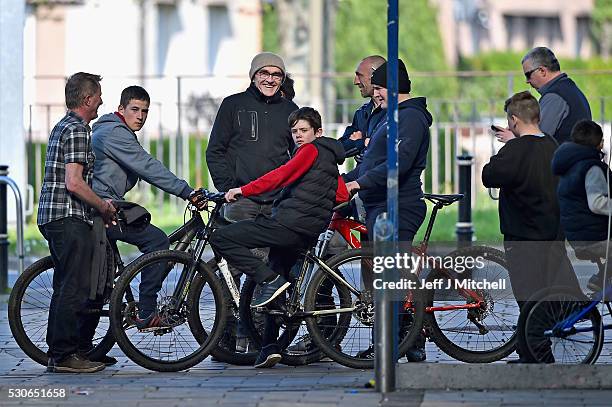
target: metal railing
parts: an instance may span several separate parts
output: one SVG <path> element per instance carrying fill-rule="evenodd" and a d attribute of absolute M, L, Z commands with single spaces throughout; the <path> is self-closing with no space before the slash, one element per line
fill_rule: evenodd
<path fill-rule="evenodd" d="M 12 178 L 8 177 L 8 166 L 0 165 L 0 292 L 4 292 L 8 286 L 8 245 L 7 220 L 7 212 L 8 208 L 7 201 L 7 193 L 6 186 L 8 185 L 12 190 L 15 198 L 16 208 L 17 249 L 17 253 L 19 264 L 19 275 L 24 271 L 24 249 L 23 226 L 23 209 L 21 193 L 16 183 Z"/>

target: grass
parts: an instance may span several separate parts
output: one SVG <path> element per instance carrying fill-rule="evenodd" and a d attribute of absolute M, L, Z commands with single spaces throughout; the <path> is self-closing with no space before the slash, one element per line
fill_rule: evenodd
<path fill-rule="evenodd" d="M 477 195 L 474 210 L 472 214 L 476 241 L 487 242 L 502 242 L 502 236 L 499 230 L 499 222 L 496 202 L 491 200 L 485 193 Z M 456 240 L 455 227 L 457 221 L 458 205 L 454 204 L 439 211 L 437 216 L 430 241 L 441 242 L 451 242 Z M 175 210 L 167 201 L 160 208 L 153 204 L 145 205 L 152 215 L 152 223 L 168 234 L 183 224 L 183 213 Z M 36 215 L 34 214 L 24 228 L 24 245 L 26 256 L 43 256 L 49 253 L 47 244 L 36 226 Z M 422 226 L 416 236 L 415 242 L 421 241 L 431 214 L 432 205 L 428 204 L 428 214 Z M 14 255 L 16 251 L 16 232 L 14 228 L 9 230 L 9 239 L 10 243 L 9 250 L 10 255 Z M 120 245 L 120 250 L 128 253 L 132 246 L 128 245 Z M 178 209 L 183 206 L 179 202 Z"/>

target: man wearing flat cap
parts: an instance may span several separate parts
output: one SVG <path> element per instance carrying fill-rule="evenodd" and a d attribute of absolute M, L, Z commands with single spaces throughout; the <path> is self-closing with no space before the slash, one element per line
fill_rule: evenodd
<path fill-rule="evenodd" d="M 410 244 L 426 216 L 426 205 L 423 199 L 421 175 L 426 166 L 426 161 L 430 140 L 430 127 L 433 120 L 427 109 L 425 97 L 410 97 L 411 83 L 403 60 L 398 60 L 398 157 L 399 241 L 404 245 Z M 380 125 L 372 135 L 360 165 L 352 171 L 343 175 L 349 192 L 359 191 L 359 195 L 363 202 L 366 212 L 366 223 L 370 240 L 373 240 L 374 223 L 379 213 L 386 212 L 387 198 L 387 125 Z M 373 72 L 371 79 L 374 100 L 384 109 L 388 108 L 387 85 L 387 64 L 386 62 Z M 420 340 L 406 355 L 409 361 L 425 361 L 424 341 Z M 360 352 L 362 357 L 373 356 L 373 345 L 370 349 Z"/>
<path fill-rule="evenodd" d="M 249 72 L 250 86 L 243 92 L 226 97 L 221 104 L 212 128 L 206 153 L 207 164 L 215 187 L 221 192 L 245 185 L 287 162 L 295 147 L 288 122 L 289 115 L 299 108 L 293 102 L 281 96 L 280 88 L 286 77 L 286 71 L 283 59 L 274 53 L 262 52 L 253 58 Z M 241 220 L 253 219 L 260 214 L 271 215 L 272 203 L 281 194 L 279 189 L 269 193 L 241 199 L 224 207 L 224 218 L 230 222 L 237 222 Z M 223 340 L 225 346 L 233 349 L 235 339 L 225 336 Z M 256 249 L 260 257 L 266 257 L 266 253 Z M 240 275 L 230 266 L 238 281 Z"/>

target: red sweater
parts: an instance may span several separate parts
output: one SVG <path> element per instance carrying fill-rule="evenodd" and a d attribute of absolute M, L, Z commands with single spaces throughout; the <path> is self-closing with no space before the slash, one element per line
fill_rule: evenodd
<path fill-rule="evenodd" d="M 243 196 L 247 197 L 257 195 L 290 185 L 296 181 L 310 169 L 314 163 L 318 155 L 318 151 L 316 147 L 309 143 L 300 147 L 293 158 L 285 164 L 271 171 L 246 185 L 241 188 Z M 336 193 L 336 203 L 340 203 L 349 200 L 349 194 L 343 179 L 339 175 L 338 180 L 338 185 Z"/>

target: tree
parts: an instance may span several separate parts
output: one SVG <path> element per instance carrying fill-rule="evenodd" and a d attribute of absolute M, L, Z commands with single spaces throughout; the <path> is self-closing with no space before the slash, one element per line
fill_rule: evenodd
<path fill-rule="evenodd" d="M 598 41 L 601 51 L 601 55 L 605 60 L 609 59 L 612 48 L 612 0 L 595 0 L 595 2 L 592 16 L 593 22 L 593 31 Z"/>

